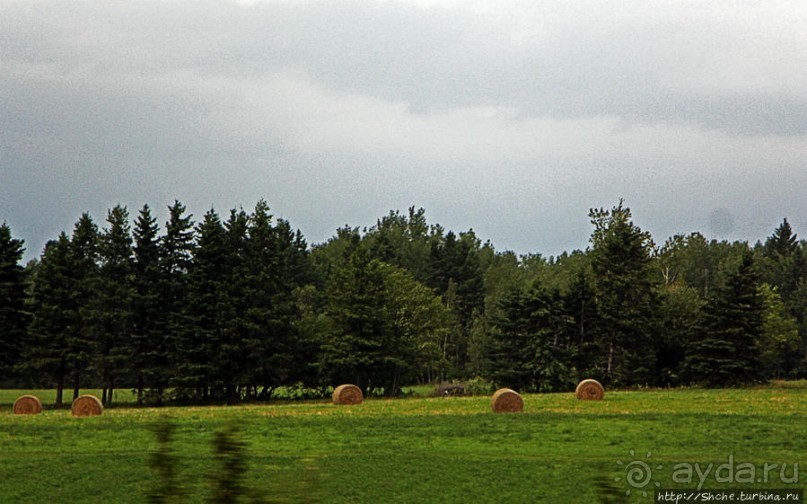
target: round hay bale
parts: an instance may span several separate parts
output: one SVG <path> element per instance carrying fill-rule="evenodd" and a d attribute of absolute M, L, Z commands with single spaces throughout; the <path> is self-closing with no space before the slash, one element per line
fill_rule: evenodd
<path fill-rule="evenodd" d="M 604 388 L 597 380 L 591 379 L 585 379 L 580 382 L 576 388 L 575 394 L 578 400 L 602 400 L 604 396 Z"/>
<path fill-rule="evenodd" d="M 508 413 L 523 412 L 523 399 L 518 393 L 511 389 L 503 388 L 498 390 L 492 395 L 491 402 L 492 411 L 495 413 Z"/>
<path fill-rule="evenodd" d="M 22 395 L 13 403 L 13 413 L 17 415 L 38 414 L 42 412 L 43 408 L 41 401 L 38 397 L 31 395 Z"/>
<path fill-rule="evenodd" d="M 358 386 L 351 384 L 344 384 L 335 388 L 332 397 L 333 404 L 341 404 L 348 405 L 361 404 L 363 400 L 363 394 L 361 390 Z"/>
<path fill-rule="evenodd" d="M 104 407 L 101 402 L 95 395 L 80 395 L 72 404 L 72 415 L 78 417 L 102 415 Z"/>

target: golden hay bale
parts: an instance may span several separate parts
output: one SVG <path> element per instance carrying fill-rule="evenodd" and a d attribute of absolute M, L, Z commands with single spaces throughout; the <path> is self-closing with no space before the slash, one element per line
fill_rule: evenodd
<path fill-rule="evenodd" d="M 38 414 L 42 412 L 43 408 L 41 401 L 38 397 L 31 395 L 22 395 L 13 403 L 13 413 L 17 415 L 34 414 Z"/>
<path fill-rule="evenodd" d="M 358 386 L 351 384 L 344 384 L 335 388 L 332 397 L 333 404 L 343 404 L 350 405 L 363 403 L 363 394 L 361 390 Z"/>
<path fill-rule="evenodd" d="M 95 395 L 81 395 L 72 404 L 72 415 L 80 417 L 101 415 L 103 412 L 103 406 L 100 400 Z"/>
<path fill-rule="evenodd" d="M 575 394 L 578 400 L 602 400 L 604 396 L 604 388 L 597 380 L 591 379 L 586 379 L 581 381 L 576 388 Z"/>
<path fill-rule="evenodd" d="M 511 389 L 503 388 L 498 390 L 492 395 L 491 402 L 492 411 L 495 413 L 506 413 L 523 412 L 523 399 L 518 393 Z"/>

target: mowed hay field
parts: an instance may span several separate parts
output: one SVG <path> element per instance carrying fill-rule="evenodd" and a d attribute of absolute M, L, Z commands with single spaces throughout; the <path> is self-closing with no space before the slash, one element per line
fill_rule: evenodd
<path fill-rule="evenodd" d="M 178 459 L 177 469 L 189 502 L 204 502 L 208 492 L 206 476 L 216 470 L 210 447 L 214 433 L 235 424 L 246 447 L 248 468 L 242 483 L 279 502 L 387 503 L 437 502 L 441 503 L 506 502 L 598 503 L 603 482 L 620 495 L 631 489 L 628 502 L 654 502 L 651 493 L 657 481 L 661 488 L 695 488 L 698 484 L 697 475 L 691 484 L 675 484 L 671 478 L 675 464 L 752 464 L 758 466 L 787 463 L 786 477 L 791 479 L 796 462 L 803 473 L 796 484 L 780 484 L 778 467 L 756 488 L 804 488 L 807 484 L 807 382 L 784 382 L 761 388 L 729 390 L 662 390 L 607 392 L 603 401 L 578 401 L 572 392 L 561 394 L 524 395 L 524 413 L 492 414 L 489 397 L 413 398 L 392 400 L 368 399 L 358 406 L 338 406 L 325 401 L 230 407 L 109 408 L 99 417 L 73 418 L 68 410 L 51 410 L 52 392 L 0 390 L 0 502 L 143 502 L 156 481 L 148 466 L 149 455 L 158 447 L 152 428 L 159 419 L 170 419 L 176 426 L 174 449 Z M 42 414 L 28 416 L 11 414 L 13 401 L 25 392 L 40 395 L 47 408 Z M 626 467 L 633 461 L 646 462 L 653 473 L 646 486 L 629 486 Z M 720 484 L 711 474 L 702 488 L 749 488 L 749 484 Z"/>

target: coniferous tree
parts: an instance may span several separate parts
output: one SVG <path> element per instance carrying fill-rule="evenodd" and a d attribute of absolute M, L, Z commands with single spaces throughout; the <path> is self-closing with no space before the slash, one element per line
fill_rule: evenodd
<path fill-rule="evenodd" d="M 96 340 L 96 335 L 92 322 L 92 309 L 91 305 L 98 276 L 98 265 L 99 229 L 88 213 L 84 213 L 76 223 L 71 237 L 69 258 L 72 288 L 68 299 L 66 313 L 71 317 L 68 327 L 66 343 L 68 350 L 68 358 L 73 388 L 73 401 L 78 397 L 83 378 L 90 370 L 90 364 Z"/>
<path fill-rule="evenodd" d="M 191 268 L 195 236 L 193 227 L 192 216 L 186 213 L 186 207 L 176 200 L 168 209 L 169 218 L 165 226 L 165 233 L 160 242 L 160 288 L 159 297 L 162 310 L 158 330 L 163 334 L 167 357 L 166 374 L 155 378 L 154 386 L 157 404 L 161 404 L 165 388 L 177 378 L 178 369 L 177 364 L 185 358 L 182 352 L 183 338 L 190 324 L 187 313 L 188 305 L 188 274 Z"/>
<path fill-rule="evenodd" d="M 193 258 L 187 277 L 187 290 L 186 305 L 181 309 L 186 322 L 183 328 L 175 328 L 176 346 L 176 374 L 174 382 L 181 396 L 204 400 L 209 397 L 214 381 L 214 361 L 220 358 L 224 335 L 223 321 L 225 317 L 231 315 L 227 297 L 226 244 L 225 229 L 217 213 L 211 209 L 204 216 L 202 221 L 196 228 L 196 245 L 193 251 Z"/>
<path fill-rule="evenodd" d="M 304 381 L 311 382 L 311 371 L 305 362 L 316 354 L 311 341 L 301 340 L 297 325 L 300 315 L 294 292 L 311 276 L 308 270 L 306 245 L 299 234 L 293 232 L 288 222 L 280 219 L 273 225 L 268 206 L 262 199 L 256 206 L 250 219 L 247 252 L 249 282 L 246 289 L 251 293 L 248 305 L 248 332 L 250 353 L 255 361 L 253 383 L 263 388 L 263 396 L 267 397 L 278 386 Z"/>
<path fill-rule="evenodd" d="M 782 222 L 774 231 L 772 235 L 766 241 L 764 247 L 764 252 L 766 256 L 774 258 L 780 258 L 789 257 L 796 253 L 799 247 L 797 235 L 793 231 L 786 218 Z"/>
<path fill-rule="evenodd" d="M 516 288 L 502 301 L 501 314 L 492 333 L 491 358 L 491 377 L 497 385 L 537 392 L 553 392 L 567 389 L 574 383 L 570 364 L 573 351 L 568 332 L 571 321 L 565 313 L 559 293 L 548 293 L 535 284 L 525 291 Z"/>
<path fill-rule="evenodd" d="M 382 263 L 377 260 L 370 261 L 363 252 L 358 251 L 351 256 L 347 265 L 333 273 L 329 281 L 327 298 L 328 302 L 327 313 L 332 323 L 333 330 L 323 342 L 320 364 L 320 373 L 333 385 L 346 382 L 355 384 L 366 391 L 373 387 L 372 379 L 383 351 L 382 342 L 389 320 L 383 316 L 384 289 Z"/>
<path fill-rule="evenodd" d="M 25 338 L 29 317 L 25 307 L 26 289 L 26 271 L 20 264 L 24 250 L 24 241 L 12 238 L 11 229 L 7 224 L 3 223 L 0 227 L 0 329 L 0 382 L 5 382 L 13 372 L 14 366 L 18 362 Z"/>
<path fill-rule="evenodd" d="M 23 352 L 23 372 L 37 378 L 36 383 L 48 386 L 55 385 L 56 391 L 55 407 L 60 408 L 63 403 L 63 393 L 69 370 L 69 353 L 67 343 L 70 330 L 70 325 L 75 318 L 74 312 L 77 308 L 71 303 L 74 286 L 70 256 L 70 239 L 63 231 L 57 240 L 52 240 L 47 243 L 34 274 L 31 295 L 32 311 L 33 315 L 26 346 Z M 42 379 L 46 377 L 48 381 Z"/>
<path fill-rule="evenodd" d="M 654 383 L 656 378 L 656 358 L 658 346 L 654 324 L 658 303 L 652 280 L 651 259 L 650 254 L 652 242 L 648 233 L 644 232 L 631 221 L 631 211 L 621 203 L 611 210 L 592 210 L 590 216 L 595 228 L 591 238 L 593 283 L 597 301 L 599 338 L 601 357 L 600 365 L 605 378 L 609 383 L 626 385 Z"/>
<path fill-rule="evenodd" d="M 701 337 L 693 341 L 688 347 L 685 368 L 691 381 L 708 385 L 724 387 L 752 383 L 761 379 L 761 366 L 759 354 L 759 343 L 763 333 L 763 323 L 764 301 L 760 293 L 760 286 L 758 276 L 753 267 L 753 259 L 750 251 L 746 251 L 738 270 L 729 276 L 725 286 L 719 289 L 708 300 L 704 310 L 705 318 Z"/>
<path fill-rule="evenodd" d="M 134 291 L 132 300 L 133 318 L 131 356 L 131 365 L 134 375 L 137 405 L 142 405 L 144 401 L 144 392 L 147 386 L 161 391 L 167 384 L 164 378 L 169 374 L 166 346 L 161 321 L 166 319 L 166 314 L 163 310 L 160 294 L 161 282 L 159 227 L 148 205 L 144 205 L 140 211 L 132 232 L 134 241 L 133 252 Z"/>
<path fill-rule="evenodd" d="M 569 335 L 572 349 L 571 364 L 577 373 L 576 379 L 580 380 L 592 376 L 601 376 L 599 365 L 601 353 L 600 339 L 598 335 L 599 318 L 597 312 L 597 302 L 590 271 L 582 269 L 574 273 L 568 290 L 563 297 L 566 314 L 569 318 Z"/>
<path fill-rule="evenodd" d="M 132 352 L 134 281 L 132 238 L 130 228 L 128 212 L 125 207 L 118 205 L 108 212 L 107 221 L 109 227 L 101 234 L 98 247 L 100 263 L 99 273 L 93 287 L 94 291 L 87 320 L 94 331 L 94 358 L 103 382 L 102 401 L 107 407 L 112 404 L 116 378 L 125 376 L 128 370 Z"/>
<path fill-rule="evenodd" d="M 228 404 L 235 404 L 240 398 L 250 376 L 251 364 L 248 359 L 247 331 L 248 325 L 246 317 L 250 302 L 249 294 L 246 288 L 247 278 L 247 241 L 249 217 L 243 210 L 231 210 L 230 216 L 224 226 L 225 230 L 224 266 L 225 282 L 223 286 L 224 294 L 219 315 L 221 330 L 218 345 L 218 354 L 213 367 L 214 377 L 223 386 L 223 394 Z"/>
<path fill-rule="evenodd" d="M 757 257 L 756 265 L 761 273 L 761 280 L 776 288 L 789 312 L 800 323 L 804 322 L 805 312 L 799 301 L 799 292 L 807 283 L 807 258 L 797 236 L 785 218 L 781 225 L 776 228 L 773 233 L 761 247 L 761 257 Z"/>
<path fill-rule="evenodd" d="M 261 398 L 268 398 L 276 388 L 286 383 L 288 376 L 288 367 L 294 364 L 282 352 L 280 324 L 275 323 L 275 302 L 278 297 L 279 281 L 277 277 L 279 270 L 278 244 L 269 208 L 264 200 L 259 200 L 248 222 L 246 247 L 244 251 L 244 259 L 241 264 L 243 282 L 242 287 L 245 301 L 246 335 L 245 341 L 250 369 L 249 381 L 254 388 L 262 387 Z"/>

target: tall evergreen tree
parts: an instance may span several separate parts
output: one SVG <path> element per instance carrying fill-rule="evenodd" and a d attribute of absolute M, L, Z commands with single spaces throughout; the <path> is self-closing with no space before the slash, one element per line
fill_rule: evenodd
<path fill-rule="evenodd" d="M 301 340 L 297 322 L 300 318 L 300 312 L 296 301 L 295 290 L 310 278 L 306 245 L 300 234 L 293 232 L 288 222 L 280 219 L 273 225 L 266 201 L 260 200 L 251 216 L 248 231 L 246 289 L 250 294 L 247 304 L 247 333 L 249 350 L 255 373 L 252 381 L 263 388 L 263 395 L 266 396 L 279 386 L 300 381 L 311 381 L 312 370 L 307 366 L 306 359 L 311 359 L 315 353 L 313 342 Z"/>
<path fill-rule="evenodd" d="M 67 312 L 71 317 L 67 335 L 68 358 L 72 380 L 74 401 L 79 395 L 82 379 L 91 371 L 89 367 L 96 339 L 96 335 L 91 319 L 92 304 L 98 273 L 98 261 L 99 229 L 89 214 L 85 212 L 76 223 L 71 237 L 69 257 L 72 287 Z"/>
<path fill-rule="evenodd" d="M 69 351 L 67 343 L 71 324 L 76 317 L 74 312 L 77 310 L 72 301 L 74 286 L 70 256 L 70 239 L 63 231 L 57 240 L 52 240 L 47 243 L 33 277 L 31 301 L 33 315 L 26 346 L 23 352 L 23 371 L 36 378 L 35 382 L 43 386 L 55 385 L 56 391 L 55 407 L 60 408 L 63 403 L 63 393 L 69 370 Z"/>
<path fill-rule="evenodd" d="M 704 309 L 705 315 L 702 337 L 695 340 L 689 345 L 685 364 L 689 380 L 711 386 L 730 386 L 751 383 L 760 380 L 762 367 L 759 358 L 759 343 L 763 333 L 764 314 L 764 301 L 761 295 L 758 274 L 754 271 L 753 258 L 749 250 L 745 252 L 738 270 L 729 276 L 727 283 L 710 297 Z"/>
<path fill-rule="evenodd" d="M 88 318 L 94 333 L 94 358 L 103 382 L 102 400 L 107 407 L 112 404 L 116 378 L 125 376 L 129 369 L 132 351 L 133 319 L 133 301 L 135 294 L 133 259 L 133 247 L 128 210 L 118 204 L 108 212 L 107 218 L 108 228 L 101 234 L 98 248 L 100 261 L 99 274 L 94 285 L 94 293 L 90 307 Z"/>
<path fill-rule="evenodd" d="M 573 382 L 571 359 L 573 350 L 569 336 L 570 319 L 566 314 L 558 292 L 552 294 L 534 285 L 526 290 L 515 289 L 502 300 L 501 314 L 492 333 L 491 358 L 491 377 L 497 385 L 535 392 L 552 392 L 569 389 Z"/>
<path fill-rule="evenodd" d="M 347 265 L 331 275 L 328 288 L 328 305 L 327 312 L 335 330 L 323 341 L 320 365 L 320 371 L 334 386 L 344 382 L 354 383 L 366 391 L 374 386 L 372 378 L 380 360 L 379 356 L 383 351 L 382 343 L 384 335 L 389 329 L 386 325 L 389 321 L 383 315 L 384 286 L 381 269 L 383 263 L 377 260 L 370 261 L 362 251 L 358 251 L 351 256 Z"/>
<path fill-rule="evenodd" d="M 176 329 L 176 375 L 174 383 L 181 395 L 198 399 L 208 398 L 214 384 L 214 369 L 218 360 L 225 360 L 230 356 L 222 354 L 225 335 L 224 320 L 232 315 L 227 289 L 228 277 L 226 232 L 218 214 L 212 209 L 204 215 L 202 222 L 196 228 L 197 241 L 193 254 L 193 261 L 187 277 L 187 305 L 182 309 L 187 322 L 182 330 Z"/>
<path fill-rule="evenodd" d="M 26 271 L 20 264 L 24 250 L 24 241 L 12 238 L 11 229 L 7 224 L 3 223 L 0 227 L 0 329 L 0 383 L 5 382 L 12 374 L 14 366 L 19 359 L 25 337 L 29 317 L 25 308 L 26 288 Z"/>
<path fill-rule="evenodd" d="M 159 297 L 162 308 L 162 315 L 159 320 L 159 331 L 163 334 L 165 345 L 167 349 L 168 373 L 159 377 L 154 384 L 157 404 L 162 402 L 165 389 L 176 378 L 177 368 L 176 364 L 182 361 L 185 357 L 182 352 L 182 338 L 190 324 L 187 312 L 188 306 L 188 274 L 191 268 L 195 236 L 192 218 L 182 203 L 176 201 L 168 207 L 169 218 L 165 226 L 165 232 L 160 242 L 160 288 Z"/>
<path fill-rule="evenodd" d="M 245 256 L 242 266 L 243 291 L 246 303 L 246 338 L 244 343 L 248 349 L 248 358 L 251 374 L 248 381 L 253 385 L 263 387 L 262 397 L 267 399 L 278 386 L 288 383 L 290 369 L 296 363 L 284 353 L 285 326 L 276 319 L 275 302 L 279 300 L 280 279 L 278 275 L 280 271 L 277 237 L 268 205 L 264 200 L 260 200 L 249 218 Z"/>
<path fill-rule="evenodd" d="M 807 285 L 807 259 L 795 233 L 786 219 L 779 225 L 761 248 L 762 254 L 755 263 L 761 274 L 761 281 L 767 283 L 776 288 L 790 312 L 799 322 L 803 321 L 805 316 L 804 311 L 800 309 L 797 293 L 803 285 Z"/>
<path fill-rule="evenodd" d="M 221 303 L 220 316 L 223 316 L 218 351 L 218 357 L 213 368 L 215 379 L 222 385 L 224 397 L 228 404 L 235 404 L 242 396 L 251 376 L 251 372 L 254 368 L 249 360 L 249 346 L 247 342 L 249 326 L 248 313 L 253 301 L 247 288 L 249 272 L 247 267 L 248 255 L 248 240 L 249 216 L 243 209 L 233 210 L 224 226 L 225 232 L 225 258 L 224 271 L 227 283 L 223 286 L 225 298 Z"/>
<path fill-rule="evenodd" d="M 599 320 L 597 310 L 597 300 L 590 271 L 582 269 L 574 273 L 568 290 L 563 297 L 564 305 L 570 324 L 568 328 L 572 351 L 571 360 L 571 365 L 577 373 L 576 379 L 580 380 L 590 376 L 601 375 L 601 371 L 598 367 L 601 360 L 601 340 L 598 334 Z"/>
<path fill-rule="evenodd" d="M 165 338 L 162 328 L 166 326 L 160 322 L 167 319 L 160 295 L 161 284 L 159 227 L 148 205 L 144 205 L 138 214 L 132 234 L 134 241 L 133 251 L 134 293 L 132 301 L 133 317 L 131 356 L 131 367 L 133 368 L 137 405 L 143 405 L 146 386 L 158 391 L 168 386 L 165 377 L 169 375 L 169 366 Z"/>
<path fill-rule="evenodd" d="M 656 357 L 658 345 L 654 323 L 658 302 L 652 281 L 651 256 L 652 242 L 650 235 L 633 224 L 630 209 L 620 204 L 611 210 L 591 210 L 591 221 L 595 228 L 591 238 L 592 248 L 592 269 L 599 324 L 599 335 L 602 360 L 600 364 L 605 379 L 610 383 L 625 385 L 652 384 L 656 378 Z"/>
<path fill-rule="evenodd" d="M 765 256 L 776 258 L 788 257 L 797 252 L 799 245 L 797 235 L 793 232 L 792 228 L 786 218 L 785 218 L 781 224 L 775 229 L 772 235 L 766 241 L 764 246 Z"/>

